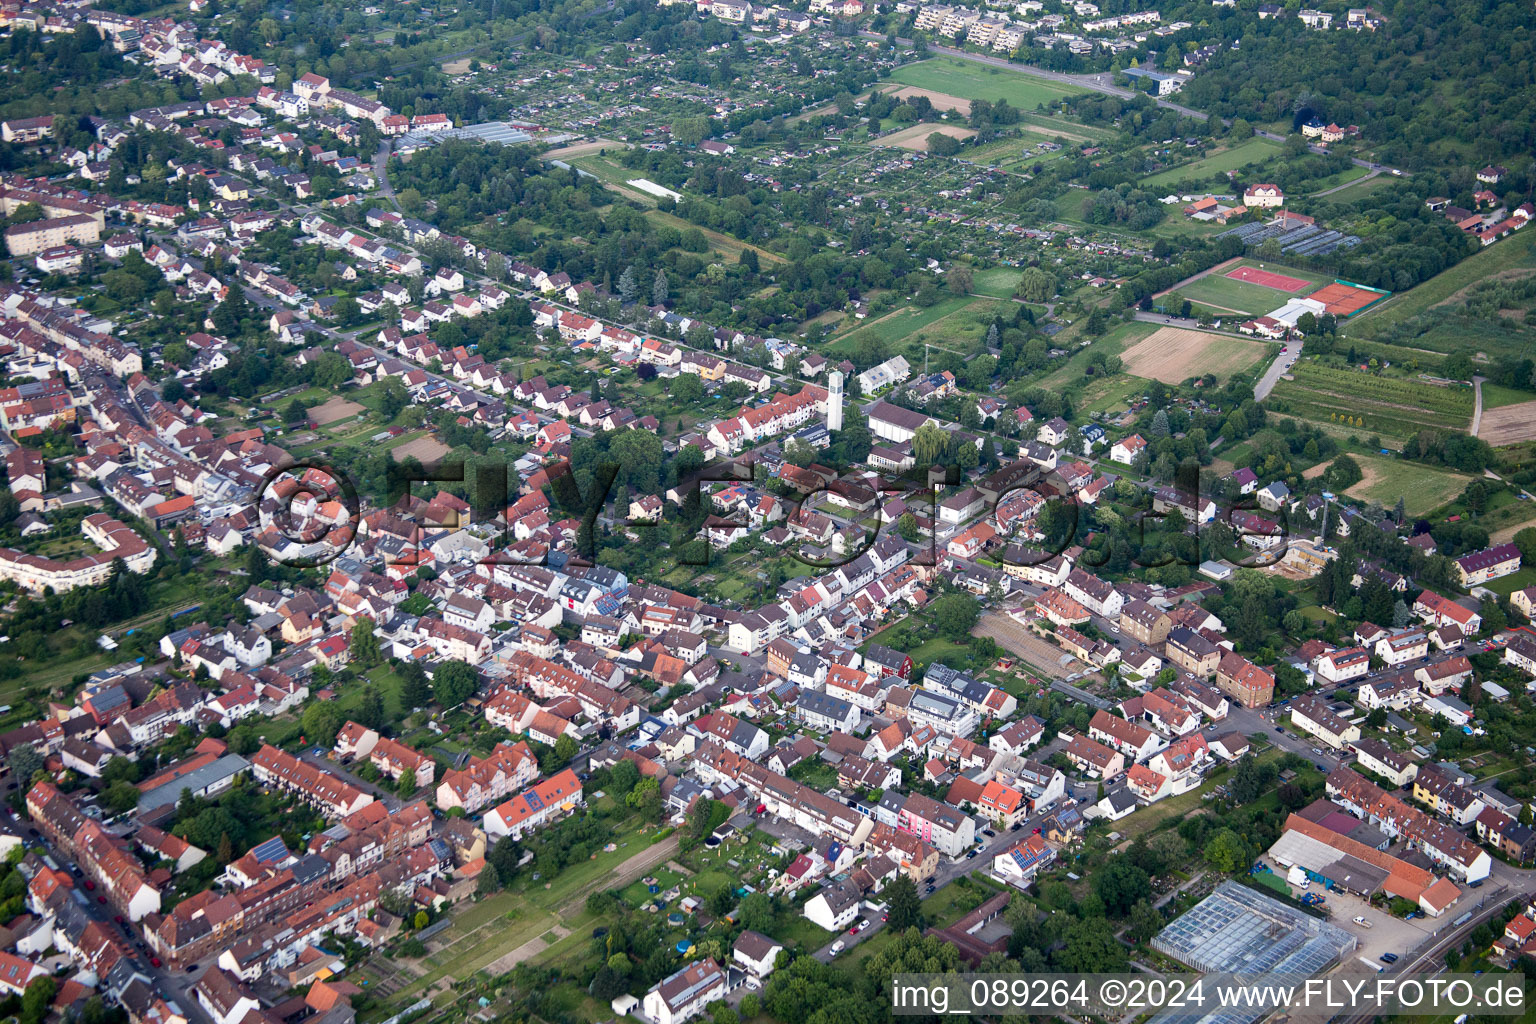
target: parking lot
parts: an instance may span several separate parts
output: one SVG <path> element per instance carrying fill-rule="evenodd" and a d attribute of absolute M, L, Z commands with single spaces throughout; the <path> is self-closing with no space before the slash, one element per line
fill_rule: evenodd
<path fill-rule="evenodd" d="M 1410 921 L 1395 917 L 1386 911 L 1373 907 L 1364 899 L 1337 891 L 1326 891 L 1320 884 L 1314 883 L 1307 890 L 1290 885 L 1291 893 L 1299 898 L 1309 892 L 1325 896 L 1330 922 L 1354 934 L 1361 944 L 1356 956 L 1364 956 L 1380 967 L 1379 955 L 1390 952 L 1403 955 L 1417 946 L 1461 912 L 1459 904 L 1440 918 L 1418 917 Z M 1262 858 L 1281 879 L 1286 879 L 1286 869 L 1266 858 Z M 1354 922 L 1356 916 L 1364 918 L 1366 925 Z"/>

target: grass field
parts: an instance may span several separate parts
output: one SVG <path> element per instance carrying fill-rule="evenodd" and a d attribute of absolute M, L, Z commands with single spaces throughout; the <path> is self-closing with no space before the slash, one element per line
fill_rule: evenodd
<path fill-rule="evenodd" d="M 1040 380 L 1040 386 L 1058 390 L 1083 383 L 1083 370 L 1087 365 L 1090 352 L 1102 352 L 1106 355 L 1120 355 L 1124 349 L 1149 336 L 1156 330 L 1155 326 L 1137 321 L 1132 321 L 1114 326 L 1102 337 L 1086 348 L 1077 349 L 1062 365 Z"/>
<path fill-rule="evenodd" d="M 1142 179 L 1142 186 L 1156 190 L 1185 182 L 1201 181 L 1214 175 L 1236 170 L 1249 164 L 1266 161 L 1278 156 L 1282 148 L 1280 143 L 1256 136 L 1233 147 L 1213 153 L 1191 163 L 1159 172 Z"/>
<path fill-rule="evenodd" d="M 1247 281 L 1235 280 L 1225 276 L 1228 271 L 1237 267 L 1206 275 L 1178 289 L 1178 294 L 1195 302 L 1257 316 L 1266 314 L 1282 306 L 1290 299 L 1304 295 L 1316 288 L 1321 281 L 1314 275 L 1268 264 L 1265 269 L 1312 281 L 1309 287 L 1293 294 Z M 1258 267 L 1257 263 L 1246 262 L 1242 264 Z"/>
<path fill-rule="evenodd" d="M 1470 315 L 1464 302 L 1470 290 L 1482 282 L 1523 277 L 1536 272 L 1536 236 L 1524 231 L 1486 248 L 1439 275 L 1372 308 L 1350 322 L 1344 333 L 1351 338 L 1361 338 L 1445 354 L 1470 351 L 1474 358 L 1510 356 L 1522 358 L 1529 354 L 1530 329 L 1507 317 Z"/>
<path fill-rule="evenodd" d="M 973 100 L 982 99 L 992 101 L 1003 99 L 1016 108 L 1030 110 L 1084 90 L 1071 85 L 1042 79 L 1001 68 L 950 57 L 940 56 L 897 69 L 890 79 L 907 85 Z"/>
<path fill-rule="evenodd" d="M 1502 596 L 1507 596 L 1514 592 L 1536 584 L 1536 567 L 1524 567 L 1514 573 L 1488 582 L 1482 585 Z"/>
<path fill-rule="evenodd" d="M 1536 398 L 1531 392 L 1506 387 L 1501 385 L 1485 382 L 1482 387 L 1483 408 L 1486 414 L 1488 410 L 1531 401 Z"/>
<path fill-rule="evenodd" d="M 1014 305 L 1011 300 L 950 296 L 926 309 L 904 307 L 866 322 L 838 338 L 828 348 L 829 352 L 850 353 L 859 340 L 871 334 L 882 339 L 892 355 L 905 353 L 915 369 L 921 364 L 923 338 L 938 346 L 958 352 L 980 353 L 984 347 L 984 338 L 987 327 L 996 316 L 1011 316 Z"/>
<path fill-rule="evenodd" d="M 1360 465 L 1365 477 L 1345 491 L 1348 496 L 1365 501 L 1375 501 L 1390 509 L 1402 495 L 1408 515 L 1419 515 L 1433 510 L 1456 498 L 1473 477 L 1409 461 L 1351 453 L 1351 457 Z"/>
<path fill-rule="evenodd" d="M 1325 425 L 1340 423 L 1360 434 L 1377 434 L 1402 440 L 1426 426 L 1467 431 L 1474 403 L 1471 389 L 1442 387 L 1409 378 L 1380 376 L 1349 369 L 1326 367 L 1303 361 L 1292 367 L 1293 380 L 1280 380 L 1271 396 L 1280 401 L 1276 411 L 1289 412 Z"/>
<path fill-rule="evenodd" d="M 657 224 L 673 227 L 681 231 L 700 230 L 712 248 L 718 251 L 733 263 L 738 260 L 742 251 L 749 248 L 754 249 L 763 261 L 769 263 L 785 263 L 784 258 L 763 248 L 746 243 L 714 230 L 700 227 L 669 213 L 658 210 L 646 211 L 646 218 Z"/>
<path fill-rule="evenodd" d="M 977 294 L 1002 299 L 1010 299 L 1021 277 L 1021 272 L 1009 267 L 998 267 L 977 272 L 973 276 L 972 291 Z"/>

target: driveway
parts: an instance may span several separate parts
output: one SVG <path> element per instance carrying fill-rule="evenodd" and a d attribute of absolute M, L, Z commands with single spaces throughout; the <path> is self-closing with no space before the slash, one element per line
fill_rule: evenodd
<path fill-rule="evenodd" d="M 1284 374 L 1288 373 L 1302 352 L 1303 343 L 1299 340 L 1287 342 L 1270 366 L 1255 385 L 1254 394 L 1256 401 L 1262 401 L 1268 397 L 1276 384 Z"/>

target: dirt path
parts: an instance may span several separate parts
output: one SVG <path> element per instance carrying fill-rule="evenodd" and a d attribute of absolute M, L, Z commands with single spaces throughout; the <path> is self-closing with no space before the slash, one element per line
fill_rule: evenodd
<path fill-rule="evenodd" d="M 547 949 L 551 944 L 541 936 L 522 944 L 506 954 L 487 964 L 481 969 L 493 977 L 504 973 Z M 569 935 L 570 931 L 563 926 L 557 925 L 551 930 L 556 936 L 557 940 Z"/>
<path fill-rule="evenodd" d="M 1475 405 L 1469 432 L 1474 437 L 1478 436 L 1482 418 L 1483 402 L 1482 384 L 1485 379 L 1481 376 L 1473 375 Z"/>

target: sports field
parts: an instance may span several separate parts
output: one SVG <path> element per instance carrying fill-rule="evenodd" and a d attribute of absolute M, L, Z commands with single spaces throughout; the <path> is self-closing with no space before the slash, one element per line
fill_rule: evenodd
<path fill-rule="evenodd" d="M 1286 267 L 1261 266 L 1247 262 L 1223 274 L 1209 274 L 1177 289 L 1180 296 L 1217 309 L 1257 316 L 1267 314 L 1283 305 L 1289 298 L 1306 293 L 1322 282 L 1320 277 Z M 1286 284 L 1285 289 L 1266 282 L 1275 279 Z"/>
<path fill-rule="evenodd" d="M 1333 282 L 1313 293 L 1308 297 L 1324 304 L 1326 311 L 1341 319 L 1352 316 L 1374 303 L 1384 300 L 1390 296 L 1389 292 L 1372 290 L 1340 282 Z"/>
<path fill-rule="evenodd" d="M 902 84 L 966 99 L 995 101 L 1002 98 L 1017 109 L 1033 110 L 1043 103 L 1049 104 L 1065 96 L 1085 91 L 1073 85 L 1023 74 L 1003 68 L 950 57 L 940 56 L 905 66 L 896 70 L 890 79 Z"/>
<path fill-rule="evenodd" d="M 1307 287 L 1311 282 L 1305 279 L 1288 276 L 1249 266 L 1243 266 L 1229 272 L 1224 276 L 1232 280 L 1243 281 L 1290 293 L 1298 292 Z"/>

